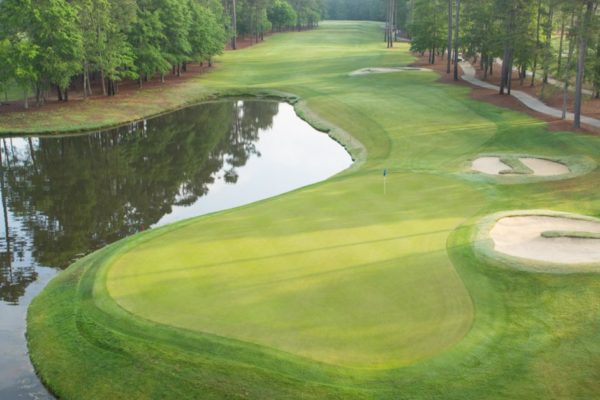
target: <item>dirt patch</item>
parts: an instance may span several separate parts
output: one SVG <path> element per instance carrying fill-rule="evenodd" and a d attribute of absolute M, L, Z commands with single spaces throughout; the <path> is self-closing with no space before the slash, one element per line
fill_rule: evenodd
<path fill-rule="evenodd" d="M 580 220 L 575 216 L 547 215 L 517 215 L 504 217 L 498 220 L 490 231 L 490 236 L 493 241 L 495 251 L 511 256 L 532 260 L 552 263 L 575 264 L 600 262 L 600 240 L 593 238 L 585 238 L 586 233 L 589 236 L 600 234 L 600 220 L 593 221 L 582 216 Z M 573 237 L 575 232 L 581 232 L 581 237 Z M 565 232 L 564 236 L 559 232 Z"/>

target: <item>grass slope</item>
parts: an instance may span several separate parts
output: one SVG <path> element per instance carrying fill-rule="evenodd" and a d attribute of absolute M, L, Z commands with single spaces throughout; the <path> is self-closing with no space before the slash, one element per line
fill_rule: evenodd
<path fill-rule="evenodd" d="M 549 208 L 599 216 L 600 202 L 595 192 L 598 171 L 566 180 L 502 186 L 463 171 L 467 160 L 480 153 L 529 153 L 544 156 L 586 156 L 599 162 L 600 141 L 592 136 L 547 132 L 545 124 L 527 116 L 469 100 L 467 89 L 438 83 L 435 73 L 409 72 L 352 77 L 347 73 L 360 68 L 394 66 L 410 63 L 407 46 L 384 50 L 380 26 L 373 23 L 326 23 L 317 31 L 277 35 L 264 45 L 224 55 L 221 68 L 203 80 L 209 91 L 276 89 L 301 96 L 310 110 L 353 135 L 365 145 L 368 158 L 360 165 L 325 182 L 266 201 L 161 228 L 123 240 L 81 260 L 54 279 L 29 308 L 28 333 L 31 356 L 45 383 L 61 397 L 93 399 L 182 398 L 359 398 L 372 399 L 591 398 L 600 391 L 600 280 L 597 274 L 552 275 L 527 273 L 505 267 L 500 260 L 481 260 L 473 250 L 474 223 L 484 215 L 507 209 Z M 389 168 L 388 193 L 383 196 L 381 171 Z"/>

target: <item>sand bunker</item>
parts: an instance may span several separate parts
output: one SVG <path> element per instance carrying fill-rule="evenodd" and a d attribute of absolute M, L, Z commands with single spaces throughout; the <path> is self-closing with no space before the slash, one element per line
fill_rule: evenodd
<path fill-rule="evenodd" d="M 501 161 L 500 157 L 480 157 L 473 161 L 471 166 L 471 170 L 483 173 L 493 175 L 499 175 L 503 171 L 512 170 L 509 166 Z"/>
<path fill-rule="evenodd" d="M 569 168 L 565 165 L 558 162 L 537 158 L 519 158 L 520 161 L 526 166 L 533 171 L 533 174 L 537 176 L 553 176 L 567 174 L 570 172 Z"/>
<path fill-rule="evenodd" d="M 371 67 L 369 68 L 365 68 L 354 71 L 349 74 L 351 76 L 356 76 L 372 74 L 391 73 L 397 72 L 420 71 L 432 71 L 426 68 L 412 67 Z"/>
<path fill-rule="evenodd" d="M 506 216 L 498 220 L 490 231 L 490 236 L 493 241 L 495 251 L 512 256 L 545 262 L 570 264 L 581 263 L 595 263 L 600 262 L 600 239 L 587 237 L 597 237 L 600 233 L 600 221 L 577 219 L 577 216 L 568 217 L 564 215 L 549 216 L 539 215 Z"/>
<path fill-rule="evenodd" d="M 510 166 L 503 162 L 501 157 L 495 156 L 480 157 L 473 161 L 470 168 L 475 171 L 490 175 L 515 176 L 556 176 L 570 173 L 569 168 L 565 165 L 558 162 L 545 159 L 530 157 L 519 157 L 518 159 L 523 165 L 531 170 L 531 173 L 519 173 L 513 170 Z"/>

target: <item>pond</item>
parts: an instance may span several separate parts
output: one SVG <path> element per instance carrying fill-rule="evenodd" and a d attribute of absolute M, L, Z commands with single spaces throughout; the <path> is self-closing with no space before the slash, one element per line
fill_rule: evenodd
<path fill-rule="evenodd" d="M 2 210 L 0 234 L 0 399 L 27 398 L 51 398 L 37 378 L 29 361 L 24 334 L 27 305 L 55 274 L 78 258 L 110 243 L 137 232 L 184 219 L 257 201 L 323 180 L 349 167 L 352 161 L 348 153 L 327 135 L 316 131 L 298 117 L 290 105 L 271 101 L 229 100 L 203 104 L 110 130 L 74 136 L 0 139 L 0 187 Z"/>

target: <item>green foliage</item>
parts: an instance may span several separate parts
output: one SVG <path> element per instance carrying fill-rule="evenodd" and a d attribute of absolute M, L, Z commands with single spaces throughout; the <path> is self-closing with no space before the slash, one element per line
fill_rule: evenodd
<path fill-rule="evenodd" d="M 385 18 L 386 0 L 325 0 L 326 17 L 329 19 L 338 20 L 372 20 L 383 21 Z"/>
<path fill-rule="evenodd" d="M 82 54 L 82 42 L 81 33 L 77 26 L 77 13 L 75 7 L 70 3 L 64 0 L 35 1 L 26 1 L 8 0 L 0 3 L 0 40 L 8 40 L 11 44 L 15 53 L 12 57 L 12 77 L 23 88 L 35 86 L 39 94 L 50 85 L 55 85 L 63 89 L 68 87 L 72 78 L 80 68 L 80 62 Z"/>
<path fill-rule="evenodd" d="M 62 91 L 67 91 L 74 77 L 83 74 L 85 83 L 93 72 L 97 72 L 109 85 L 108 94 L 115 94 L 114 84 L 124 79 L 133 79 L 139 76 L 150 77 L 156 73 L 163 74 L 172 67 L 178 66 L 187 61 L 203 61 L 221 53 L 225 39 L 224 25 L 225 17 L 223 7 L 219 0 L 192 0 L 183 2 L 178 0 L 62 0 L 36 1 L 7 0 L 0 2 L 0 41 L 6 61 L 0 71 L 0 88 L 5 88 L 9 82 L 16 82 L 23 88 L 36 88 L 39 103 L 50 86 L 55 85 Z M 265 27 L 270 28 L 264 16 Z"/>
<path fill-rule="evenodd" d="M 446 43 L 447 17 L 447 2 L 440 0 L 415 0 L 413 13 L 419 17 L 412 21 L 409 28 L 412 35 L 411 50 L 421 52 L 430 51 L 434 52 L 444 47 Z"/>
<path fill-rule="evenodd" d="M 190 52 L 191 60 L 200 61 L 208 60 L 212 57 L 221 53 L 223 49 L 223 44 L 226 39 L 226 33 L 223 25 L 218 23 L 217 19 L 211 10 L 201 6 L 194 2 L 194 0 L 190 0 L 191 22 L 189 34 Z"/>
<path fill-rule="evenodd" d="M 273 4 L 268 11 L 268 18 L 276 29 L 281 30 L 287 27 L 293 27 L 296 23 L 297 19 L 297 15 L 295 11 L 287 1 L 283 0 L 275 0 Z"/>
<path fill-rule="evenodd" d="M 137 70 L 140 75 L 145 77 L 150 76 L 157 72 L 164 73 L 170 69 L 170 64 L 161 50 L 161 45 L 166 39 L 163 30 L 163 26 L 159 15 L 159 11 L 140 4 L 140 8 L 136 19 L 129 33 L 129 40 L 132 45 L 135 56 L 135 65 Z"/>

